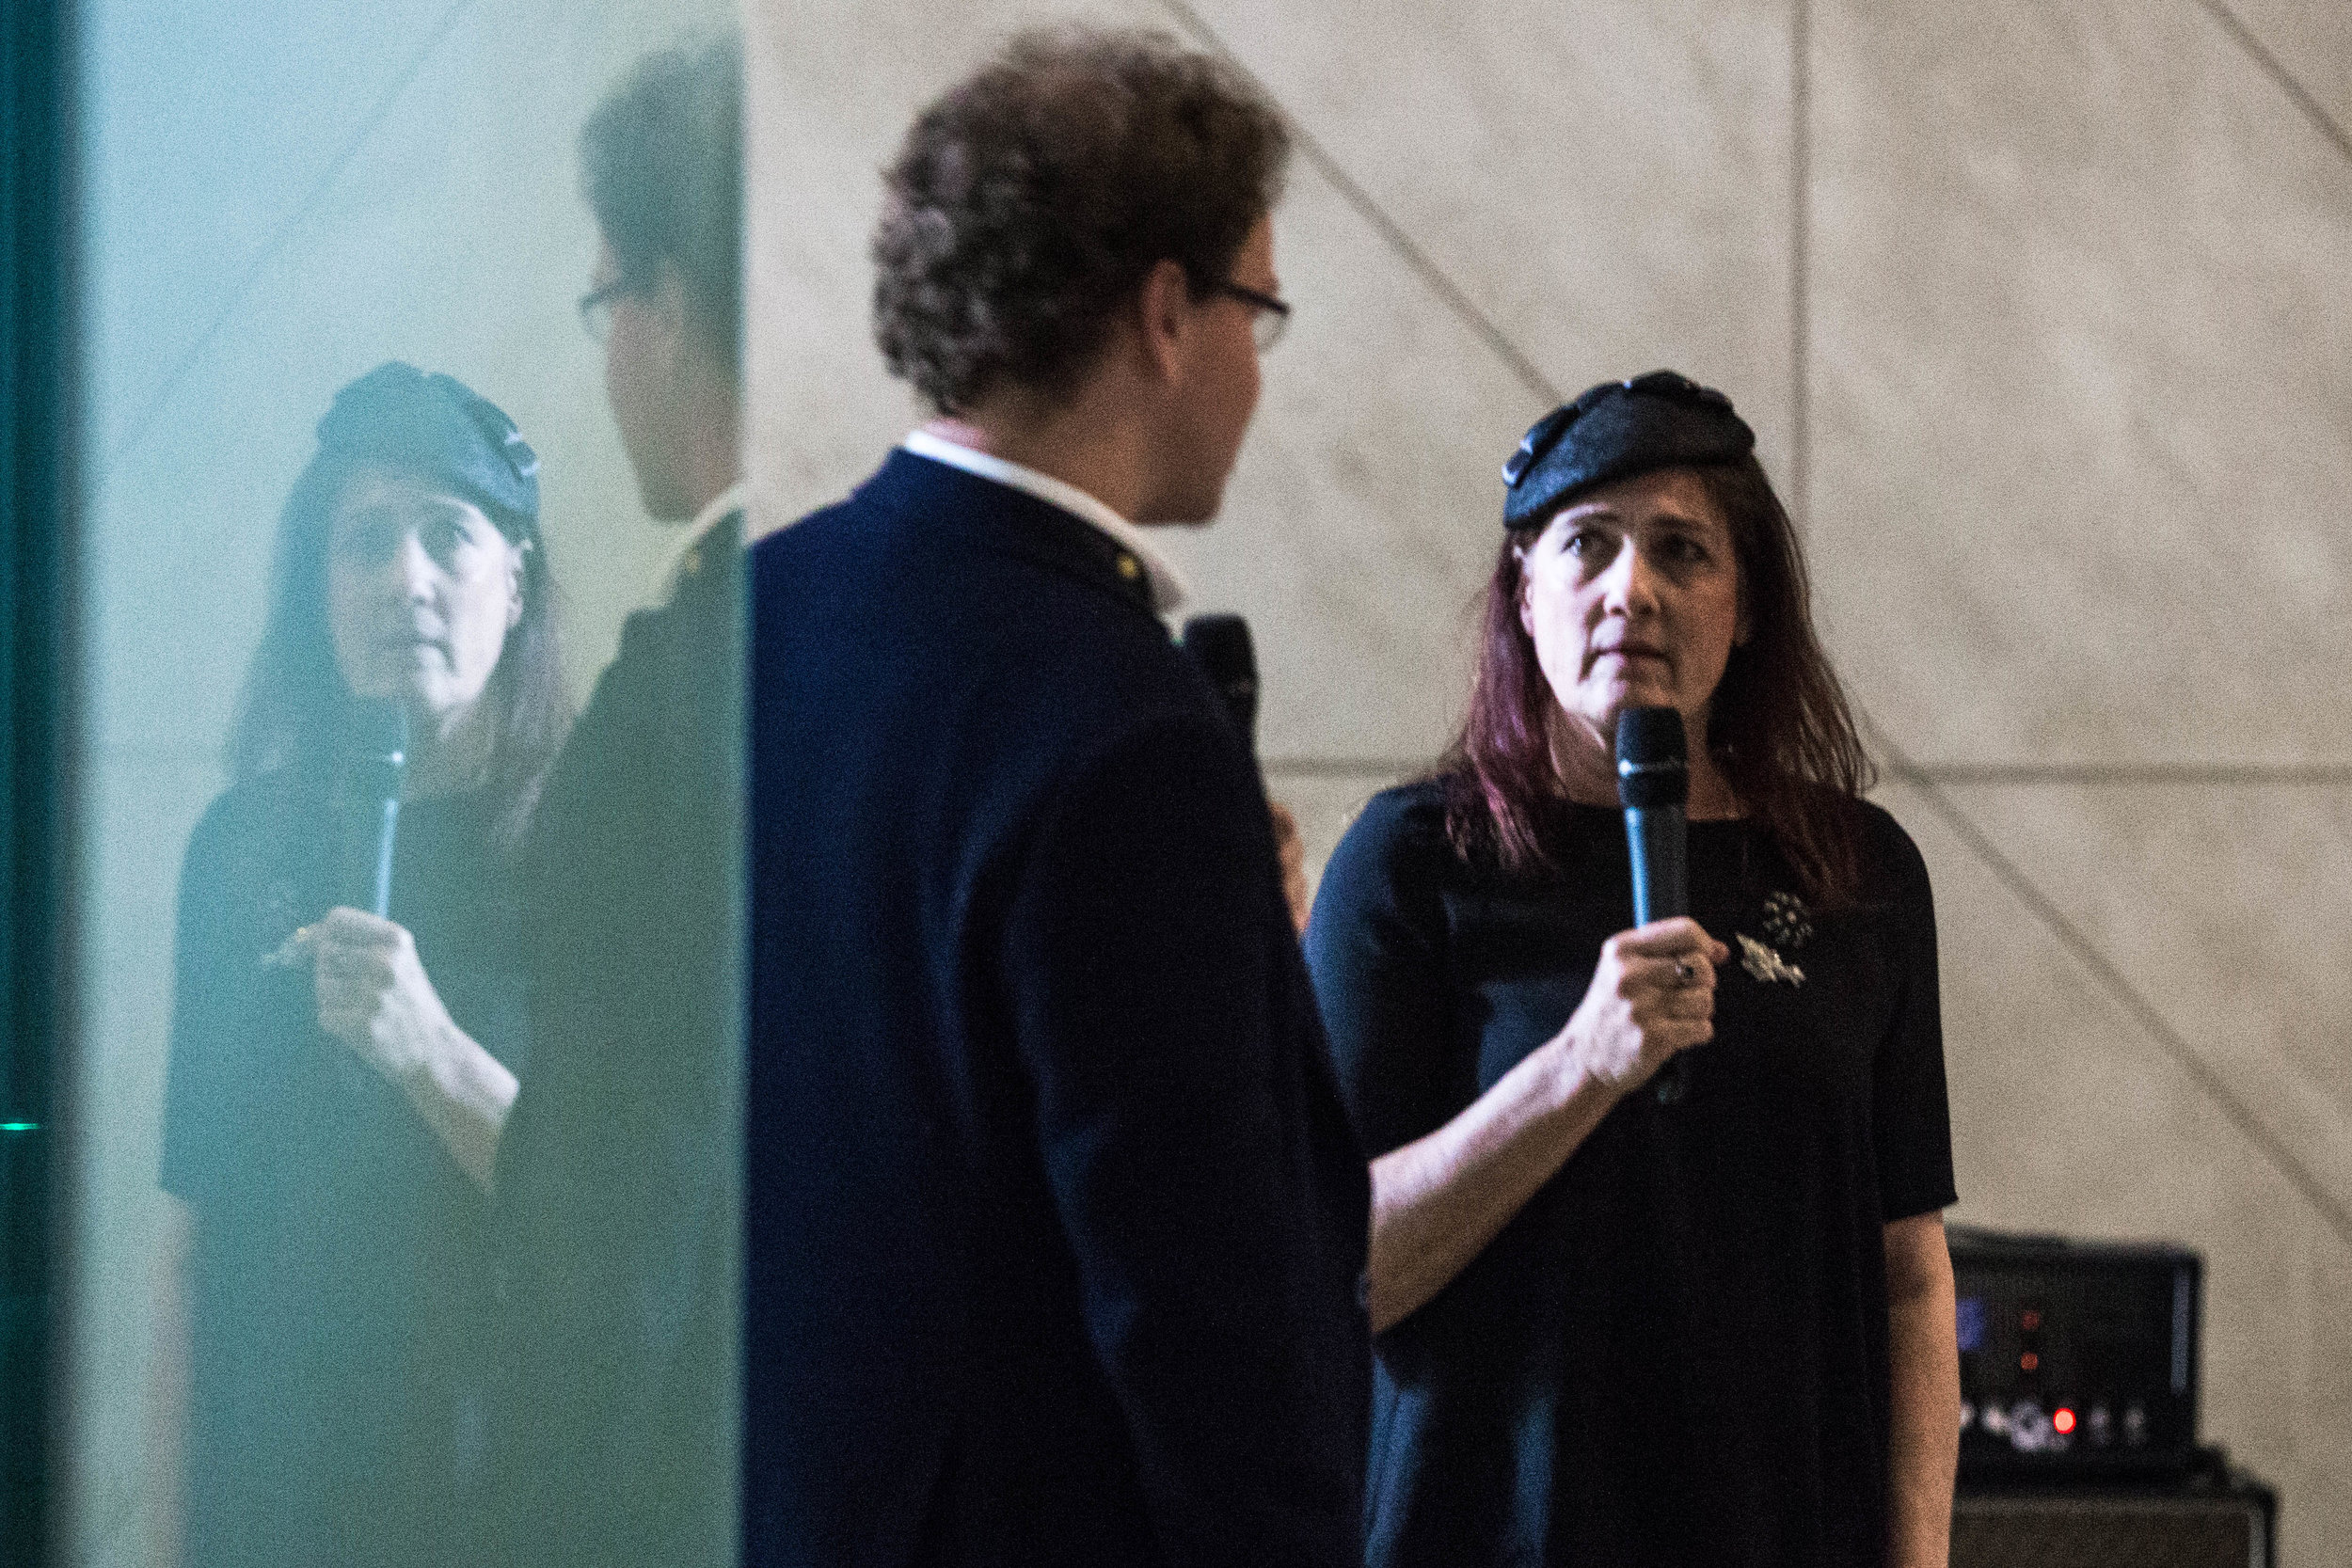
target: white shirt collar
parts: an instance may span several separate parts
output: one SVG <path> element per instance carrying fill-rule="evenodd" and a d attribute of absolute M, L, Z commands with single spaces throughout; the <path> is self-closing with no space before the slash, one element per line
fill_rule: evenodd
<path fill-rule="evenodd" d="M 738 480 L 705 505 L 685 530 L 682 537 L 669 553 L 657 578 L 659 598 L 663 603 L 672 597 L 688 558 L 698 548 L 708 533 L 729 515 L 748 508 L 750 490 L 747 481 Z"/>
<path fill-rule="evenodd" d="M 911 433 L 902 443 L 905 451 L 1029 494 L 1092 525 L 1136 558 L 1146 573 L 1154 612 L 1164 616 L 1181 608 L 1190 593 L 1183 578 L 1147 541 L 1144 531 L 1090 493 L 1032 468 L 948 440 L 920 428 Z"/>

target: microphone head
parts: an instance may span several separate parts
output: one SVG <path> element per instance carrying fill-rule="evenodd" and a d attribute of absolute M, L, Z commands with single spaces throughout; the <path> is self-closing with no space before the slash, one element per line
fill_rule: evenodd
<path fill-rule="evenodd" d="M 1620 800 L 1629 809 L 1686 805 L 1689 793 L 1686 735 L 1680 712 L 1669 705 L 1628 708 L 1619 715 L 1615 735 L 1615 753 Z"/>
<path fill-rule="evenodd" d="M 1236 614 L 1221 613 L 1193 616 L 1185 622 L 1180 638 L 1183 648 L 1194 658 L 1218 692 L 1242 736 L 1254 747 L 1259 685 L 1252 638 L 1245 619 Z"/>

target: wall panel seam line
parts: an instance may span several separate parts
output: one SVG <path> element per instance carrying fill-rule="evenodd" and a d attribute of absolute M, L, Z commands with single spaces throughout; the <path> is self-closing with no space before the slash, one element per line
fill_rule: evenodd
<path fill-rule="evenodd" d="M 209 323 L 168 371 L 118 444 L 99 483 L 103 483 L 138 448 L 186 375 L 235 315 L 265 272 L 315 211 L 374 134 L 382 127 L 395 103 L 410 87 L 476 0 L 455 0 L 304 196 L 255 256 Z"/>
<path fill-rule="evenodd" d="M 2049 764 L 1890 764 L 1886 772 L 1904 781 L 1926 784 L 2243 787 L 2352 787 L 2352 767 L 2341 765 Z"/>
<path fill-rule="evenodd" d="M 1948 785 L 2067 787 L 2301 788 L 2352 788 L 2352 765 L 2281 765 L 2277 767 L 2217 765 L 1921 764 L 1889 757 L 1882 770 L 1889 779 L 1923 787 Z M 1396 777 L 1418 773 L 1435 765 L 1432 756 L 1268 756 L 1261 764 L 1266 774 L 1303 777 Z"/>
<path fill-rule="evenodd" d="M 2265 71 L 2339 153 L 2352 162 L 2352 131 L 2347 131 L 2254 32 L 2223 0 L 2198 0 L 2202 8 L 2215 18 L 2245 53 Z"/>
<path fill-rule="evenodd" d="M 1302 159 L 1314 168 L 1421 281 L 1531 392 L 1553 406 L 1566 400 L 1560 389 L 1379 203 L 1349 174 L 1325 144 L 1295 114 L 1282 107 L 1295 148 Z M 1243 71 L 1279 106 L 1279 98 L 1186 0 L 1158 0 L 1158 4 L 1204 47 Z"/>
<path fill-rule="evenodd" d="M 1343 757 L 1271 757 L 1262 760 L 1261 770 L 1268 776 L 1305 778 L 1395 778 L 1418 773 L 1430 768 L 1434 759 L 1406 760 L 1392 758 Z"/>
<path fill-rule="evenodd" d="M 2020 901 L 2109 997 L 2306 1200 L 2346 1245 L 2352 1247 L 2352 1212 L 2299 1161 L 2250 1106 L 2234 1094 L 2197 1049 L 2139 991 L 2119 967 L 2008 857 L 1940 785 L 1925 781 L 1874 724 L 1869 726 L 1895 776 L 1909 778 L 1923 800 L 2005 889 Z"/>
<path fill-rule="evenodd" d="M 1810 133 L 1812 0 L 1792 0 L 1790 81 L 1791 113 L 1790 150 L 1791 180 L 1790 258 L 1790 492 L 1792 518 L 1802 539 L 1809 526 L 1811 468 L 1809 389 L 1812 145 Z"/>

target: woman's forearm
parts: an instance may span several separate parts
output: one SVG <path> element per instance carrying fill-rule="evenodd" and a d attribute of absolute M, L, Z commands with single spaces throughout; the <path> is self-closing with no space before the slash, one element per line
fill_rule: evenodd
<path fill-rule="evenodd" d="M 1953 1487 L 1958 1450 L 1960 1398 L 1953 1277 L 1940 1214 L 1930 1213 L 1886 1226 L 1892 1387 L 1888 1561 L 1891 1568 L 1944 1568 L 1948 1561 Z"/>
<path fill-rule="evenodd" d="M 1373 1213 L 1368 1269 L 1368 1306 L 1373 1330 L 1380 1333 L 1418 1309 L 1453 1280 L 1564 1164 L 1614 1104 L 1619 1095 L 1577 1066 L 1557 1038 L 1521 1061 L 1468 1108 L 1440 1129 L 1372 1162 Z"/>
<path fill-rule="evenodd" d="M 490 1190 L 500 1137 L 518 1090 L 518 1080 L 495 1056 L 453 1023 L 448 1025 L 440 1048 L 426 1054 L 403 1082 L 405 1092 L 465 1172 L 486 1193 Z"/>

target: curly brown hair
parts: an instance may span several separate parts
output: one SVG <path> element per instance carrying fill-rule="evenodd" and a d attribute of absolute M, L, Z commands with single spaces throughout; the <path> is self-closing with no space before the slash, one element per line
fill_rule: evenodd
<path fill-rule="evenodd" d="M 1804 895 L 1823 910 L 1851 905 L 1864 879 L 1859 798 L 1876 780 L 1843 691 L 1813 628 L 1807 571 L 1794 530 L 1760 465 L 1753 458 L 1690 468 L 1730 526 L 1741 597 L 1754 635 L 1734 652 L 1710 705 L 1708 745 L 1744 811 L 1771 833 L 1799 877 Z M 1518 871 L 1547 870 L 1560 787 L 1549 747 L 1552 696 L 1518 611 L 1523 553 L 1540 534 L 1546 523 L 1506 535 L 1486 592 L 1477 668 L 1465 726 L 1434 774 L 1447 785 L 1447 833 L 1458 852 Z"/>
<path fill-rule="evenodd" d="M 1069 25 L 1020 33 L 979 72 L 943 95 L 917 118 L 885 176 L 886 202 L 873 239 L 875 334 L 890 372 L 907 380 L 942 414 L 956 413 L 1008 383 L 1052 396 L 1067 392 L 1099 356 L 1116 311 L 1163 259 L 1179 262 L 1199 295 L 1224 279 L 1254 226 L 1276 204 L 1290 141 L 1280 112 L 1238 68 L 1158 32 Z"/>

